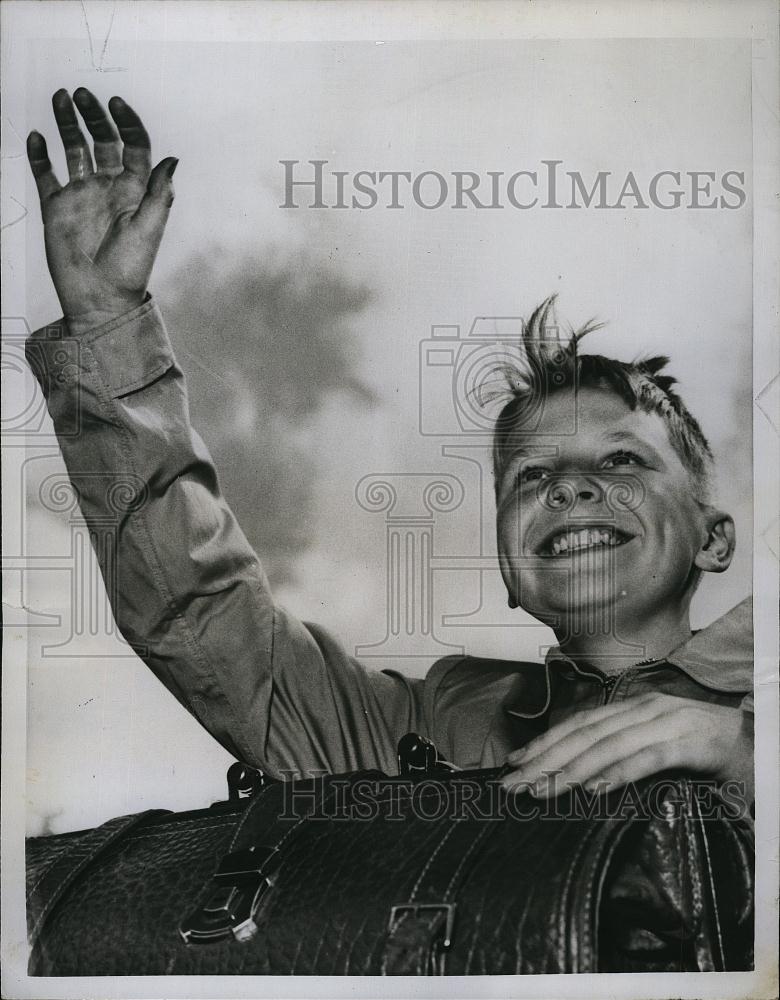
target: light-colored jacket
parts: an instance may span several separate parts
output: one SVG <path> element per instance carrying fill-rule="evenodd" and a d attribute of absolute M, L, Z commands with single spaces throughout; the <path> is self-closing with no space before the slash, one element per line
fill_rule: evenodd
<path fill-rule="evenodd" d="M 222 496 L 211 456 L 190 424 L 185 384 L 156 305 L 149 298 L 143 306 L 77 339 L 70 336 L 64 321 L 38 331 L 28 341 L 28 358 L 42 386 L 72 482 L 88 525 L 115 542 L 96 548 L 118 627 L 148 666 L 185 707 L 235 756 L 274 775 L 373 768 L 395 773 L 397 740 L 409 730 L 432 738 L 442 755 L 461 767 L 488 767 L 503 763 L 507 753 L 565 714 L 603 702 L 607 690 L 600 672 L 579 670 L 554 649 L 543 665 L 452 656 L 436 662 L 424 679 L 410 679 L 395 671 L 368 671 L 320 627 L 303 624 L 274 603 L 262 567 Z M 610 700 L 626 698 L 650 689 L 750 708 L 752 684 L 752 632 L 748 602 L 697 635 L 662 662 L 629 669 L 609 693 Z"/>

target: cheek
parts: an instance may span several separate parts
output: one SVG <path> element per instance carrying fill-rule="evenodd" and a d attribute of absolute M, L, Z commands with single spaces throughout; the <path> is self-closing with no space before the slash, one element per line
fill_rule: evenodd
<path fill-rule="evenodd" d="M 498 546 L 499 554 L 509 557 L 519 556 L 521 552 L 520 536 L 519 527 L 516 521 L 506 518 L 499 523 L 498 530 Z"/>
<path fill-rule="evenodd" d="M 520 507 L 516 498 L 512 497 L 502 506 L 497 515 L 497 536 L 500 546 L 507 552 L 520 552 L 521 548 L 522 533 L 525 528 L 525 522 L 528 518 L 520 519 Z"/>
<path fill-rule="evenodd" d="M 671 563 L 690 564 L 702 543 L 698 508 L 693 507 L 687 495 L 679 495 L 672 492 L 667 496 L 655 500 L 652 521 L 652 532 L 655 536 L 653 548 L 657 549 Z"/>

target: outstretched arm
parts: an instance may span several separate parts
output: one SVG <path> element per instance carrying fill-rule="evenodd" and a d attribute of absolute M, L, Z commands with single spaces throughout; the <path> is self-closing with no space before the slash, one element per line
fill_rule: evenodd
<path fill-rule="evenodd" d="M 186 390 L 161 319 L 145 290 L 173 198 L 171 178 L 176 161 L 168 157 L 152 170 L 148 135 L 136 113 L 116 97 L 109 103 L 113 124 L 92 95 L 81 89 L 73 97 L 94 141 L 94 163 L 68 94 L 61 90 L 54 97 L 55 116 L 66 150 L 70 179 L 64 187 L 54 177 L 42 135 L 31 133 L 28 154 L 40 193 L 48 263 L 64 312 L 63 324 L 34 333 L 27 351 L 44 390 L 70 476 L 88 525 L 102 542 L 95 547 L 119 628 L 165 685 L 235 755 L 274 773 L 318 769 L 344 771 L 368 767 L 392 769 L 397 738 L 411 728 L 422 732 L 421 683 L 365 670 L 322 632 L 306 627 L 273 604 L 261 566 L 221 495 L 210 453 L 190 426 Z"/>

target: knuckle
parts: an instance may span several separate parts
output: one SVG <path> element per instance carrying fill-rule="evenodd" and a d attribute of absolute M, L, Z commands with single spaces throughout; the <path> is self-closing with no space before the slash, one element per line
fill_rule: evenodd
<path fill-rule="evenodd" d="M 669 755 L 667 750 L 663 747 L 652 747 L 647 751 L 646 758 L 647 765 L 651 772 L 656 772 L 665 769 L 669 763 Z"/>
<path fill-rule="evenodd" d="M 676 707 L 675 712 L 677 718 L 682 726 L 686 727 L 686 731 L 693 728 L 701 728 L 708 729 L 711 725 L 712 721 L 707 707 L 697 702 L 687 702 Z"/>
<path fill-rule="evenodd" d="M 622 769 L 618 768 L 609 768 L 602 772 L 597 778 L 590 782 L 592 788 L 600 785 L 604 786 L 608 789 L 619 786 L 625 783 L 627 779 Z"/>

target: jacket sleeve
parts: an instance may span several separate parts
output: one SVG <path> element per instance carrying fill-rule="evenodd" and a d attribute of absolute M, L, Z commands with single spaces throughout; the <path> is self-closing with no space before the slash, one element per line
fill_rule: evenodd
<path fill-rule="evenodd" d="M 305 626 L 274 605 L 262 567 L 221 494 L 212 460 L 202 440 L 190 427 L 186 389 L 159 312 L 150 298 L 141 307 L 77 338 L 70 335 L 64 321 L 36 332 L 27 343 L 27 357 L 42 387 L 72 483 L 91 534 L 118 627 L 128 642 L 177 699 L 234 755 L 273 774 L 377 768 L 394 771 L 396 739 L 408 730 L 423 731 L 422 681 L 366 670 L 320 629 Z"/>

